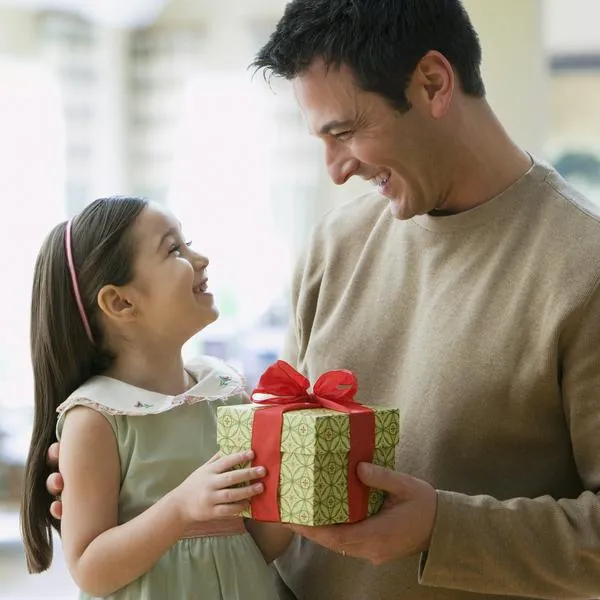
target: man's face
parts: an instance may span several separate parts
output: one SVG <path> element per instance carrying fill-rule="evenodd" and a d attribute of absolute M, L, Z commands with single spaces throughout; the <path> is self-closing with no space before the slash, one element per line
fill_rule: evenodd
<path fill-rule="evenodd" d="M 344 184 L 351 176 L 358 176 L 373 183 L 381 194 L 389 199 L 392 212 L 398 219 L 408 219 L 434 210 L 439 202 L 439 195 L 434 192 L 432 177 L 434 157 L 430 134 L 431 124 L 422 112 L 413 108 L 403 114 L 393 109 L 387 101 L 378 94 L 366 92 L 357 87 L 350 69 L 344 66 L 338 69 L 327 69 L 322 61 L 315 61 L 306 72 L 293 80 L 295 95 L 311 133 L 324 141 L 327 170 L 335 184 Z"/>

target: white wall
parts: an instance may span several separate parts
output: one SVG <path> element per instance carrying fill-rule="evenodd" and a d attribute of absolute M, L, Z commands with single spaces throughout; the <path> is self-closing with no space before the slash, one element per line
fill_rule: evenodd
<path fill-rule="evenodd" d="M 96 87 L 98 96 L 95 103 L 96 112 L 94 122 L 94 157 L 89 194 L 90 198 L 94 198 L 117 193 L 126 193 L 128 185 L 126 146 L 127 148 L 126 112 L 128 108 L 128 100 L 126 87 L 128 74 L 127 53 L 127 34 L 122 30 L 103 27 L 98 29 L 97 58 L 97 72 L 102 81 Z"/>
<path fill-rule="evenodd" d="M 23 55 L 30 55 L 34 53 L 36 49 L 35 26 L 35 14 L 29 11 L 6 6 L 0 4 L 0 54 Z"/>
<path fill-rule="evenodd" d="M 546 12 L 545 29 L 545 48 L 552 53 L 581 52 L 587 53 L 592 52 L 600 53 L 600 38 L 598 27 L 600 20 L 600 2 L 596 0 L 544 0 Z"/>
<path fill-rule="evenodd" d="M 480 37 L 483 51 L 483 75 L 490 103 L 512 137 L 526 149 L 538 156 L 542 155 L 547 132 L 548 110 L 548 68 L 544 46 L 544 11 L 546 7 L 542 0 L 464 0 L 464 4 Z M 569 5 L 573 0 L 558 0 Z"/>

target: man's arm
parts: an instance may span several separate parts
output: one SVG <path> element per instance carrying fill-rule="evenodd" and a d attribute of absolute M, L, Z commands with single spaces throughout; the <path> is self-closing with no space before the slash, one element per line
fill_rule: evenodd
<path fill-rule="evenodd" d="M 426 585 L 497 594 L 530 596 L 544 598 L 600 598 L 600 434 L 600 291 L 598 285 L 581 311 L 577 323 L 561 334 L 559 348 L 562 370 L 561 387 L 566 426 L 570 433 L 572 453 L 584 491 L 578 497 L 557 499 L 547 496 L 532 499 L 518 498 L 503 501 L 487 496 L 472 496 L 444 491 L 438 491 L 438 514 L 428 555 L 423 557 L 420 572 L 420 582 Z"/>

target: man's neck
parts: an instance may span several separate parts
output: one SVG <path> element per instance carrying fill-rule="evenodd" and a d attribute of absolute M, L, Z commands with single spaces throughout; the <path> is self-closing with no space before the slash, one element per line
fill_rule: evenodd
<path fill-rule="evenodd" d="M 505 190 L 524 175 L 532 166 L 532 158 L 512 141 L 486 102 L 479 100 L 468 100 L 468 110 L 460 110 L 456 125 L 458 134 L 452 138 L 457 140 L 449 151 L 449 155 L 453 157 L 450 173 L 450 185 L 445 195 L 445 199 L 433 214 L 454 214 L 471 209 L 490 200 Z"/>

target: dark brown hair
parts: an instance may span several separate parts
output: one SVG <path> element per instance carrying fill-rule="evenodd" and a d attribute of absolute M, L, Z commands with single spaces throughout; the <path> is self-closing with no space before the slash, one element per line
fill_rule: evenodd
<path fill-rule="evenodd" d="M 39 253 L 35 267 L 31 311 L 31 351 L 34 376 L 34 425 L 26 467 L 21 506 L 21 525 L 29 572 L 41 572 L 50 566 L 52 558 L 52 525 L 60 532 L 60 524 L 48 513 L 52 499 L 46 489 L 46 480 L 50 472 L 46 462 L 47 449 L 56 439 L 57 407 L 74 391 L 92 376 L 102 373 L 112 363 L 113 357 L 103 341 L 103 332 L 100 326 L 97 296 L 102 287 L 109 284 L 124 285 L 133 279 L 134 242 L 131 232 L 132 225 L 148 203 L 142 198 L 114 197 L 99 199 L 90 204 L 72 222 L 72 252 L 82 301 L 93 333 L 94 344 L 88 339 L 74 297 L 65 250 L 66 223 L 59 224 L 50 232 Z"/>
<path fill-rule="evenodd" d="M 483 98 L 485 90 L 480 71 L 482 53 L 478 37 L 460 0 L 292 0 L 287 5 L 284 13 L 267 43 L 260 50 L 251 65 L 266 74 L 292 79 L 302 75 L 316 59 L 321 58 L 326 65 L 335 68 L 345 65 L 351 69 L 359 87 L 366 91 L 379 94 L 402 114 L 411 108 L 405 91 L 419 62 L 429 51 L 436 50 L 445 56 L 456 72 L 464 94 Z"/>

